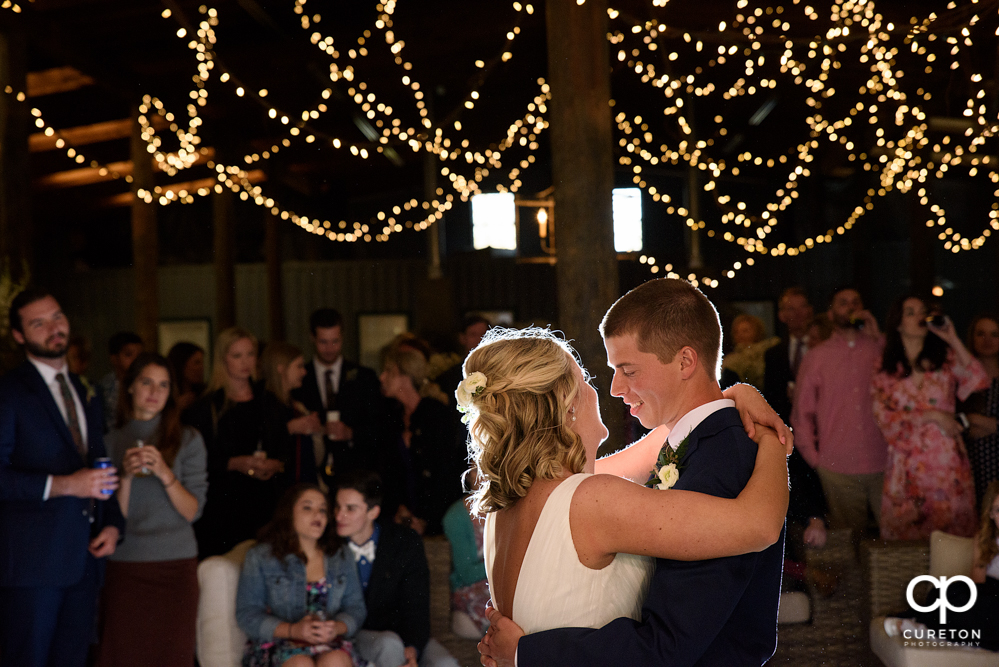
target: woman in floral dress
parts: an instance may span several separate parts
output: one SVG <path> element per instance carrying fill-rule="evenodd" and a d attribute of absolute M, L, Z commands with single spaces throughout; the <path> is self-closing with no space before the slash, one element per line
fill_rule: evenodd
<path fill-rule="evenodd" d="M 918 297 L 907 297 L 894 305 L 886 323 L 886 343 L 881 367 L 873 379 L 874 412 L 889 446 L 881 515 L 881 537 L 889 540 L 924 539 L 935 529 L 970 538 L 977 528 L 974 488 L 968 457 L 960 438 L 962 427 L 954 417 L 956 397 L 965 400 L 972 392 L 987 388 L 988 378 L 981 364 L 972 357 L 957 335 L 949 318 L 942 326 L 928 325 L 926 303 Z"/>

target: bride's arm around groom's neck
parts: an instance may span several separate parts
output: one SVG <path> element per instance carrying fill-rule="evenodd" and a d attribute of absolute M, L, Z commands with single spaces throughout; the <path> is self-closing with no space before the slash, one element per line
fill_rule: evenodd
<path fill-rule="evenodd" d="M 595 464 L 595 474 L 609 474 L 631 480 L 640 484 L 644 484 L 655 464 L 662 446 L 666 441 L 670 430 L 665 426 L 659 426 L 645 436 L 634 443 L 612 454 L 598 460 Z"/>

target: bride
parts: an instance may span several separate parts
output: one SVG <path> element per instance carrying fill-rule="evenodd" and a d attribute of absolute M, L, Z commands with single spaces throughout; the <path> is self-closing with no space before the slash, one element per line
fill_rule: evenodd
<path fill-rule="evenodd" d="M 758 455 L 752 477 L 738 498 L 726 499 L 693 492 L 652 490 L 613 475 L 593 474 L 597 447 L 609 435 L 599 416 L 598 397 L 570 346 L 547 330 L 493 330 L 465 362 L 466 380 L 457 393 L 469 420 L 470 451 L 482 479 L 473 497 L 473 511 L 487 514 L 485 529 L 485 564 L 494 607 L 529 634 L 557 627 L 601 627 L 619 616 L 641 619 L 641 609 L 653 569 L 652 557 L 691 561 L 762 551 L 776 541 L 781 533 L 788 502 L 786 451 L 773 431 L 757 426 Z M 666 433 L 649 434 L 661 443 Z"/>

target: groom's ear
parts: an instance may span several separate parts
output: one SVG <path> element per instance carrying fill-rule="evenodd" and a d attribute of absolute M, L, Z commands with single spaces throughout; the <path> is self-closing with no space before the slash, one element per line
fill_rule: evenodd
<path fill-rule="evenodd" d="M 696 350 L 689 346 L 685 346 L 680 350 L 678 354 L 680 362 L 680 372 L 683 380 L 687 380 L 691 378 L 698 366 L 698 355 Z"/>

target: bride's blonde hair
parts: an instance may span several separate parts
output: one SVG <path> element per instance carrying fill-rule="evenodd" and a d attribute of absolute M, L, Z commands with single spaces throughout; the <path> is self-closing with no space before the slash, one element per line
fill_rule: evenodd
<path fill-rule="evenodd" d="M 567 343 L 546 329 L 530 328 L 522 330 L 495 328 L 490 330 L 464 363 L 465 376 L 480 371 L 487 379 L 486 387 L 471 400 L 468 453 L 480 472 L 480 482 L 472 497 L 472 511 L 481 514 L 504 509 L 526 495 L 535 479 L 555 479 L 566 472 L 581 473 L 586 461 L 585 449 L 579 436 L 570 429 L 572 408 L 580 388 L 574 369 L 575 352 Z"/>

